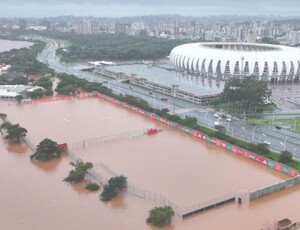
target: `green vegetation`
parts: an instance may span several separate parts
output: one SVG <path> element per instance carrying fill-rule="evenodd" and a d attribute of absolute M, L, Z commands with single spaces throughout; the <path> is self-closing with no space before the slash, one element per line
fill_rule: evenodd
<path fill-rule="evenodd" d="M 2 133 L 2 129 L 5 129 L 7 133 L 8 134 L 4 137 L 7 139 L 11 141 L 15 141 L 20 142 L 20 140 L 21 138 L 26 136 L 27 130 L 19 125 L 20 124 L 12 124 L 9 122 L 4 122 L 0 127 Z"/>
<path fill-rule="evenodd" d="M 76 93 L 77 91 L 81 89 L 87 92 L 99 91 L 109 93 L 111 94 L 111 90 L 109 90 L 105 87 L 103 86 L 99 83 L 92 83 L 84 79 L 80 79 L 75 76 L 76 75 L 71 75 L 64 73 L 59 73 L 57 77 L 61 80 L 57 86 L 57 88 L 55 89 L 57 93 L 67 95 L 72 95 Z"/>
<path fill-rule="evenodd" d="M 103 201 L 109 201 L 120 193 L 122 190 L 123 189 L 127 187 L 127 178 L 123 176 L 118 176 L 116 177 L 112 177 L 104 187 L 104 189 L 100 196 L 100 199 Z"/>
<path fill-rule="evenodd" d="M 63 47 L 57 50 L 57 54 L 61 57 L 61 61 L 66 62 L 71 62 L 91 60 L 108 60 L 112 61 L 145 60 L 154 60 L 164 58 L 169 55 L 170 51 L 176 46 L 191 42 L 200 42 L 195 40 L 183 39 L 172 39 L 172 40 L 163 38 L 136 36 L 124 36 L 115 34 L 85 35 L 73 33 L 65 33 L 42 31 L 44 32 L 36 32 L 37 34 L 55 39 L 60 41 L 63 40 L 66 47 Z"/>
<path fill-rule="evenodd" d="M 85 189 L 92 191 L 97 191 L 101 188 L 100 187 L 97 183 L 88 183 L 85 187 Z"/>
<path fill-rule="evenodd" d="M 266 100 L 270 97 L 272 92 L 268 90 L 267 83 L 263 81 L 257 80 L 251 76 L 249 77 L 245 77 L 242 79 L 236 77 L 232 78 L 229 78 L 226 82 L 220 99 L 216 99 L 214 102 L 215 105 L 219 105 L 225 103 L 229 109 L 234 109 L 242 111 L 261 111 L 264 109 Z"/>
<path fill-rule="evenodd" d="M 280 160 L 279 160 L 280 162 L 285 164 L 288 163 L 292 162 L 293 156 L 290 152 L 285 150 L 286 151 L 282 151 L 280 155 Z"/>
<path fill-rule="evenodd" d="M 68 176 L 64 179 L 64 181 L 72 183 L 77 183 L 83 181 L 89 169 L 93 167 L 93 164 L 89 162 L 85 163 L 84 162 L 80 162 L 76 164 L 75 169 L 70 171 Z"/>
<path fill-rule="evenodd" d="M 147 223 L 149 223 L 159 227 L 162 227 L 170 224 L 171 222 L 172 217 L 174 216 L 174 212 L 171 206 L 165 206 L 163 207 L 155 207 L 155 208 L 150 210 L 149 212 L 149 216 L 147 219 Z"/>
<path fill-rule="evenodd" d="M 5 121 L 7 117 L 7 114 L 1 113 L 0 114 L 0 119 L 2 119 L 2 121 Z"/>
<path fill-rule="evenodd" d="M 44 49 L 45 45 L 46 44 L 40 41 L 33 41 L 35 44 L 29 48 L 13 49 L 9 51 L 3 52 L 0 53 L 0 63 L 6 63 L 11 65 L 12 66 L 10 70 L 11 71 L 21 72 L 26 74 L 37 75 L 42 75 L 50 73 L 50 74 L 54 75 L 54 70 L 49 68 L 48 65 L 42 63 L 36 60 L 37 55 Z M 7 37 L 1 37 L 4 39 L 10 39 Z"/>
<path fill-rule="evenodd" d="M 35 153 L 30 156 L 30 159 L 33 160 L 42 162 L 46 161 L 59 157 L 61 154 L 61 152 L 59 148 L 57 147 L 57 143 L 47 138 L 45 139 L 39 143 L 35 152 Z"/>
<path fill-rule="evenodd" d="M 40 78 L 34 82 L 34 85 L 37 86 L 43 87 L 43 88 L 48 90 L 52 89 L 52 81 L 48 78 L 46 77 L 42 77 Z"/>

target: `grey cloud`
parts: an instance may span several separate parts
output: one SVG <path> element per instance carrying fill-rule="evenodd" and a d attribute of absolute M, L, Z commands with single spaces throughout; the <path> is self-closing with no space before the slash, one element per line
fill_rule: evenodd
<path fill-rule="evenodd" d="M 298 10 L 300 7 L 300 0 L 290 0 L 286 1 L 280 0 L 202 0 L 117 0 L 33 0 L 10 0 L 1 3 L 1 17 L 41 17 L 48 16 L 69 15 L 86 16 L 90 15 L 97 16 L 110 16 L 114 17 L 123 16 L 131 16 L 157 14 L 175 14 L 197 16 L 228 14 L 275 14 L 287 16 L 299 16 Z"/>

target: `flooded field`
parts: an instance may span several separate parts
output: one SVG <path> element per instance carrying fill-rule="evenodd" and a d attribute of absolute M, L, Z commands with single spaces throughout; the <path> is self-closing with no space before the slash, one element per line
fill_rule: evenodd
<path fill-rule="evenodd" d="M 16 105 L 12 102 L 0 101 L 0 112 L 8 114 L 9 121 L 18 123 L 28 129 L 28 137 L 36 144 L 47 137 L 59 142 L 75 143 L 85 139 L 153 127 L 162 128 L 162 132 L 154 136 L 143 136 L 118 142 L 96 145 L 85 150 L 73 150 L 86 161 L 101 162 L 115 171 L 125 174 L 131 184 L 164 194 L 180 206 L 184 207 L 246 188 L 253 189 L 283 180 L 286 176 L 243 158 L 222 150 L 210 144 L 197 140 L 126 110 L 98 99 L 84 99 L 26 105 Z M 0 139 L 0 161 L 2 185 L 0 189 L 0 229 L 142 229 L 153 229 L 145 223 L 148 210 L 156 205 L 152 202 L 125 194 L 111 203 L 105 204 L 98 200 L 98 193 L 84 192 L 83 185 L 71 186 L 61 181 L 72 168 L 66 156 L 48 163 L 31 163 L 29 159 L 30 151 L 25 145 L 10 145 Z M 260 229 L 263 224 L 287 217 L 295 221 L 300 219 L 298 205 L 300 186 L 293 188 L 247 204 L 230 204 L 184 220 L 176 217 L 169 229 Z"/>
<path fill-rule="evenodd" d="M 28 48 L 29 47 L 34 44 L 30 42 L 20 41 L 16 41 L 4 40 L 0 39 L 0 52 L 8 51 L 12 49 Z"/>

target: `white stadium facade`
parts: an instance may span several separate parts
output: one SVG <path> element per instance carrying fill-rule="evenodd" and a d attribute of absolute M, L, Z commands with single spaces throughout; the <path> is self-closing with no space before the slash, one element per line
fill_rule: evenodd
<path fill-rule="evenodd" d="M 213 43 L 191 43 L 178 46 L 173 49 L 170 54 L 170 62 L 181 71 L 184 71 L 202 76 L 210 76 L 225 79 L 233 76 L 242 77 L 251 75 L 256 77 L 261 80 L 270 81 L 292 81 L 299 80 L 300 70 L 300 49 L 292 47 L 276 45 L 249 43 L 227 43 L 215 42 Z"/>

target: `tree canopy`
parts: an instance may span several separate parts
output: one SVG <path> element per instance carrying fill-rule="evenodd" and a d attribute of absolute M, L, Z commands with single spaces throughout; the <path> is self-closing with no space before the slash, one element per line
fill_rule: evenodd
<path fill-rule="evenodd" d="M 12 124 L 9 122 L 5 122 L 0 126 L 1 130 L 4 129 L 7 131 L 7 136 L 6 134 L 5 138 L 11 141 L 20 141 L 21 138 L 26 136 L 27 131 L 28 130 L 22 127 L 18 124 Z"/>
<path fill-rule="evenodd" d="M 30 156 L 31 160 L 39 161 L 44 162 L 42 161 L 46 161 L 59 157 L 61 154 L 61 152 L 59 148 L 58 147 L 56 142 L 47 138 L 42 141 L 41 141 L 37 147 L 36 152 Z"/>
<path fill-rule="evenodd" d="M 104 201 L 109 201 L 120 193 L 123 188 L 127 187 L 127 178 L 123 176 L 116 176 L 118 177 L 113 177 L 109 180 L 107 185 L 104 186 L 104 189 L 100 196 L 101 200 Z"/>
<path fill-rule="evenodd" d="M 173 211 L 172 207 L 168 206 L 163 206 L 165 207 L 155 207 L 155 208 L 150 210 L 149 213 L 149 217 L 147 218 L 147 222 L 159 227 L 162 227 L 171 223 L 171 220 L 174 215 L 174 211 Z"/>
<path fill-rule="evenodd" d="M 231 102 L 244 109 L 248 111 L 249 110 L 253 109 L 257 106 L 263 106 L 268 98 L 271 96 L 272 92 L 269 90 L 266 82 L 258 80 L 251 76 L 249 77 L 245 77 L 242 79 L 236 77 L 230 78 L 226 81 L 223 92 L 222 91 L 222 96 L 227 102 Z"/>
<path fill-rule="evenodd" d="M 92 168 L 93 166 L 93 164 L 89 162 L 85 163 L 84 162 L 80 162 L 76 164 L 75 169 L 70 171 L 68 176 L 64 179 L 64 181 L 72 183 L 77 183 L 83 181 L 87 173 L 88 169 Z"/>
<path fill-rule="evenodd" d="M 288 163 L 292 161 L 293 157 L 293 156 L 289 151 L 285 150 L 281 152 L 280 155 L 280 160 L 279 160 L 280 162 L 286 164 L 284 163 Z"/>

